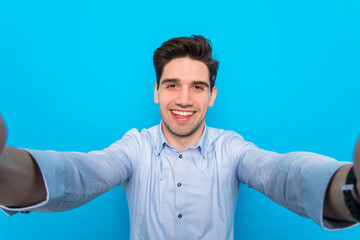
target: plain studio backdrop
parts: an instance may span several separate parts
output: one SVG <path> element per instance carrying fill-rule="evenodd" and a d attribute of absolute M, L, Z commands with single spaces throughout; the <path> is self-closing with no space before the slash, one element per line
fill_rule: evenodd
<path fill-rule="evenodd" d="M 215 58 L 221 62 L 217 80 L 218 96 L 207 117 L 207 125 L 215 127 L 233 130 L 262 148 L 283 153 L 291 151 L 311 151 L 345 161 L 351 161 L 354 146 L 360 133 L 360 13 L 360 1 L 301 0 L 297 1 L 204 1 L 83 1 L 36 1 L 2 0 L 0 4 L 0 111 L 7 123 L 9 135 L 8 144 L 19 147 L 65 151 L 88 151 L 102 149 L 119 139 L 131 128 L 147 128 L 160 123 L 158 107 L 153 101 L 153 85 L 156 79 L 151 60 L 154 49 L 169 38 L 200 33 L 213 42 Z M 4 214 L 0 215 L 0 239 L 70 239 L 129 239 L 129 225 L 127 204 L 123 186 L 110 191 L 89 204 L 67 212 L 49 214 L 29 213 L 8 217 Z M 354 239 L 359 237 L 359 227 L 333 232 L 323 230 L 312 221 L 298 216 L 272 202 L 257 192 L 242 185 L 238 199 L 234 225 L 236 239 Z"/>

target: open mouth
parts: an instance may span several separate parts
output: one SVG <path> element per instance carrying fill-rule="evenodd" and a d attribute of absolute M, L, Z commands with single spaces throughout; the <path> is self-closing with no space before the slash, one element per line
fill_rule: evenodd
<path fill-rule="evenodd" d="M 174 114 L 173 115 L 181 117 L 186 117 L 191 116 L 196 112 L 190 111 L 184 111 L 172 110 L 170 111 Z"/>

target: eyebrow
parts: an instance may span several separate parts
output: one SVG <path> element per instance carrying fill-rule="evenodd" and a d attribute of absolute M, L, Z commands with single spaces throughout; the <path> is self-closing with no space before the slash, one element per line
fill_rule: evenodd
<path fill-rule="evenodd" d="M 165 79 L 160 82 L 160 85 L 167 83 L 179 83 L 180 81 L 179 79 L 175 78 L 168 78 L 170 79 Z M 194 81 L 190 84 L 195 85 L 201 85 L 208 88 L 210 87 L 208 83 L 205 81 Z"/>
<path fill-rule="evenodd" d="M 165 79 L 160 82 L 160 85 L 167 83 L 176 83 L 180 82 L 179 79 L 173 78 L 171 79 Z"/>

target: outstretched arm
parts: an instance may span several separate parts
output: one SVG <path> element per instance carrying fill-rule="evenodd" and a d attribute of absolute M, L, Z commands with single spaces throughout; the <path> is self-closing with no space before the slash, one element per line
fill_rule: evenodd
<path fill-rule="evenodd" d="M 357 181 L 355 185 L 355 189 L 358 200 L 357 203 L 360 204 L 360 170 L 360 137 L 355 147 L 354 156 L 354 163 L 352 164 L 346 165 L 340 168 L 334 176 L 328 188 L 328 189 L 325 201 L 324 215 L 326 218 L 351 221 L 356 222 L 358 221 L 352 217 L 345 203 L 344 198 L 342 191 L 343 184 L 345 186 L 347 176 L 352 166 L 354 166 L 354 171 Z"/>
<path fill-rule="evenodd" d="M 46 190 L 41 173 L 36 163 L 29 154 L 25 151 L 5 145 L 7 133 L 5 124 L 0 114 L 0 205 L 11 207 L 22 207 L 31 205 L 42 202 L 46 199 Z"/>

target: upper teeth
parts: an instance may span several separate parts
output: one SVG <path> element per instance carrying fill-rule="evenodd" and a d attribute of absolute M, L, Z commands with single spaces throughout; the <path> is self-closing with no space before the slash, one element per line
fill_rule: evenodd
<path fill-rule="evenodd" d="M 194 113 L 195 112 L 191 112 L 185 111 L 187 112 L 182 111 L 178 111 L 174 110 L 171 112 L 176 115 L 187 116 L 193 115 Z"/>

